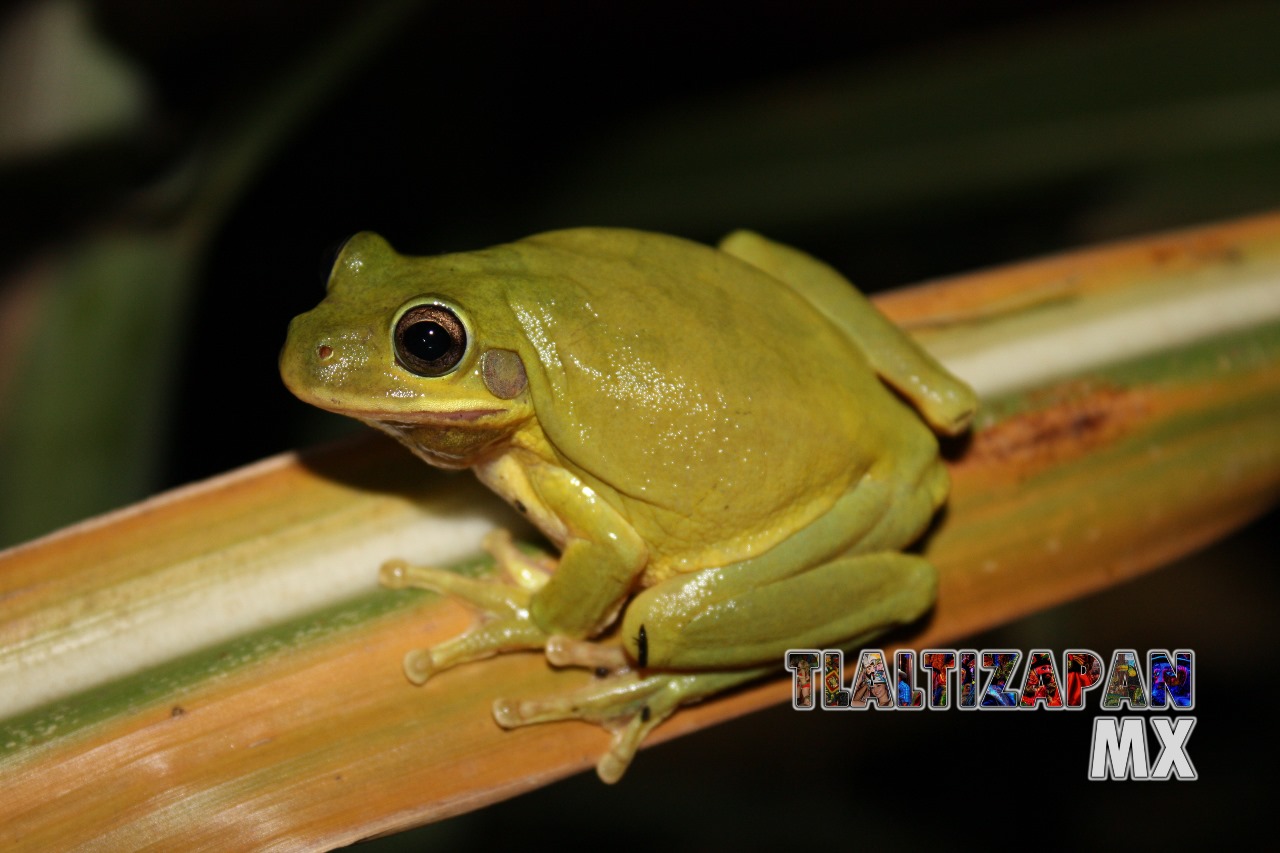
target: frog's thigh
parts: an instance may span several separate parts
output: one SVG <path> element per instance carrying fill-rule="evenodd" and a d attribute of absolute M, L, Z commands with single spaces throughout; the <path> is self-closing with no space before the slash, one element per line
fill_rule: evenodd
<path fill-rule="evenodd" d="M 932 605 L 936 591 L 936 570 L 923 558 L 894 551 L 841 557 L 783 577 L 759 578 L 748 563 L 671 578 L 642 592 L 628 607 L 623 622 L 624 639 L 632 656 L 650 667 L 694 670 L 734 668 L 780 660 L 786 649 L 849 646 L 891 627 L 917 618 Z"/>

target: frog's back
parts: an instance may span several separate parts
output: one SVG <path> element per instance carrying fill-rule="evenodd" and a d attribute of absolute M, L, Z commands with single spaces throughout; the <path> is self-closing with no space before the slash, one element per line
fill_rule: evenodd
<path fill-rule="evenodd" d="M 933 445 L 929 430 L 879 382 L 860 350 L 793 290 L 760 270 L 713 248 L 667 236 L 615 229 L 579 229 L 540 235 L 505 248 L 518 251 L 524 274 L 508 294 L 511 308 L 539 357 L 529 377 L 539 422 L 554 449 L 591 484 L 610 494 L 649 543 L 657 543 L 656 564 L 669 570 L 721 564 L 765 550 L 824 513 L 877 462 L 898 453 L 898 445 Z"/>

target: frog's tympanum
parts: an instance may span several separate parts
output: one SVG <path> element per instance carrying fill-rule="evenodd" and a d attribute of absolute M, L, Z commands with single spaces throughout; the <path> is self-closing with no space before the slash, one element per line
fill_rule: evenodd
<path fill-rule="evenodd" d="M 501 534 L 485 542 L 506 577 L 485 581 L 392 560 L 381 571 L 387 585 L 424 587 L 464 599 L 486 616 L 462 637 L 408 655 L 404 668 L 414 683 L 461 663 L 519 649 L 543 649 L 550 662 L 609 672 L 572 695 L 497 702 L 493 714 L 504 728 L 571 717 L 604 723 L 615 735 L 597 770 L 606 782 L 620 778 L 645 735 L 681 705 L 781 668 L 787 648 L 851 647 L 927 611 L 936 595 L 935 571 L 923 558 L 900 551 L 920 535 L 948 493 L 948 479 L 933 432 L 960 433 L 975 412 L 975 395 L 887 320 L 836 271 L 799 251 L 742 231 L 713 248 L 669 236 L 626 230 L 586 228 L 548 233 L 481 251 L 424 258 L 399 256 L 382 238 L 365 232 L 350 239 L 338 255 L 323 303 L 293 321 L 280 362 L 285 383 L 302 400 L 384 429 L 433 466 L 473 469 L 481 480 L 532 521 L 560 551 L 558 559 L 528 555 Z"/>

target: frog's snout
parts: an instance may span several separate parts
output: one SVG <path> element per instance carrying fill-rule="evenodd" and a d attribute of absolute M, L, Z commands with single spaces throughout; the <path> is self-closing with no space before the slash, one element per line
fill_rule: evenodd
<path fill-rule="evenodd" d="M 294 394 L 305 401 L 310 401 L 314 395 L 308 392 L 322 383 L 322 370 L 336 359 L 336 349 L 326 335 L 316 336 L 310 326 L 307 314 L 296 316 L 290 323 L 285 343 L 279 356 L 279 369 L 285 385 Z"/>

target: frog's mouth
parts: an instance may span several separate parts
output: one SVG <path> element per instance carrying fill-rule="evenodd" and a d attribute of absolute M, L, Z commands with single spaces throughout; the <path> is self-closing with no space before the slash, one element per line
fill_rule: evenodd
<path fill-rule="evenodd" d="M 473 422 L 489 416 L 505 414 L 507 410 L 500 408 L 473 408 L 456 410 L 428 410 L 397 413 L 393 416 L 389 416 L 384 413 L 366 412 L 348 409 L 331 410 L 358 419 L 373 426 L 384 424 L 394 427 L 412 428 L 417 426 Z"/>

